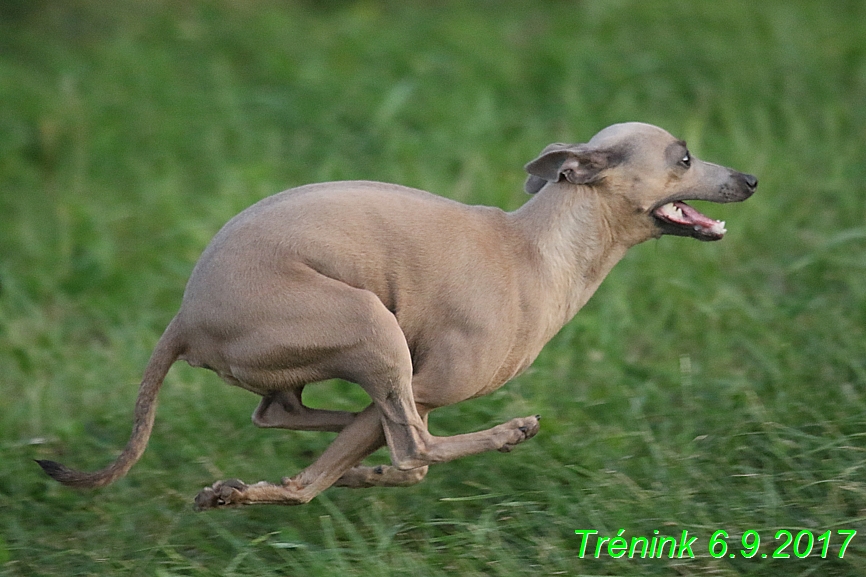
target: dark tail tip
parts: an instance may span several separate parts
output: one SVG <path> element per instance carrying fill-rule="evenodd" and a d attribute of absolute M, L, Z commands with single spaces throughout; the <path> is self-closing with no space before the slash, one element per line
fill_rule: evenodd
<path fill-rule="evenodd" d="M 91 475 L 83 474 L 57 462 L 48 460 L 36 460 L 36 463 L 51 477 L 57 481 L 67 486 L 74 487 L 92 487 L 97 485 L 90 479 Z"/>
<path fill-rule="evenodd" d="M 62 483 L 70 476 L 71 470 L 63 465 L 57 462 L 49 460 L 37 460 L 34 461 L 44 470 L 44 472 L 54 479 Z"/>

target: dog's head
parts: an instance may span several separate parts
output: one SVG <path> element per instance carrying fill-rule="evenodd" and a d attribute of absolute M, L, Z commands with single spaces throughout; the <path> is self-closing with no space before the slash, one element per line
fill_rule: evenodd
<path fill-rule="evenodd" d="M 722 239 L 726 231 L 725 223 L 709 218 L 687 204 L 686 200 L 704 200 L 721 203 L 738 202 L 747 199 L 755 192 L 758 182 L 756 177 L 701 160 L 691 155 L 685 143 L 658 127 L 640 123 L 622 123 L 605 128 L 584 144 L 551 144 L 542 151 L 541 155 L 525 166 L 529 176 L 524 187 L 528 193 L 535 194 L 549 183 L 566 183 L 597 188 L 603 194 L 624 202 L 647 227 L 649 238 L 667 234 L 691 237 L 706 241 Z"/>

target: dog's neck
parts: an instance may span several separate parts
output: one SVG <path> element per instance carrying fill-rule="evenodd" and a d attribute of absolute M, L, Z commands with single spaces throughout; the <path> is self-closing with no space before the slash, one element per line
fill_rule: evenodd
<path fill-rule="evenodd" d="M 647 239 L 629 232 L 627 219 L 635 212 L 620 199 L 594 187 L 551 182 L 511 215 L 532 248 L 532 256 L 538 276 L 539 294 L 543 300 L 542 306 L 546 320 L 544 329 L 549 339 L 584 306 L 613 267 L 632 245 Z"/>

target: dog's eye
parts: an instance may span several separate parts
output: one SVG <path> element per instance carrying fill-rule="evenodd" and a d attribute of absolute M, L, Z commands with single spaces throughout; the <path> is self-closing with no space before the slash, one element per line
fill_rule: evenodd
<path fill-rule="evenodd" d="M 687 168 L 690 167 L 691 161 L 692 160 L 691 156 L 689 152 L 686 152 L 683 158 L 681 159 L 680 164 Z"/>

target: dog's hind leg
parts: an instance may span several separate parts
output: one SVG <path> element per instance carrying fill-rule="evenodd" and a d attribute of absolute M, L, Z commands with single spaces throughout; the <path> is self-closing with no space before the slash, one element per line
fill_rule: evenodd
<path fill-rule="evenodd" d="M 339 432 L 346 426 L 353 421 L 357 413 L 350 412 L 319 409 L 313 409 L 303 405 L 301 400 L 302 386 L 286 391 L 282 391 L 265 396 L 252 415 L 252 421 L 256 426 L 266 428 L 278 428 L 294 430 Z"/>
<path fill-rule="evenodd" d="M 384 437 L 381 426 L 381 416 L 377 407 L 372 404 L 357 415 L 340 433 L 318 460 L 294 477 L 284 479 L 280 485 L 263 482 L 248 485 L 238 480 L 219 481 L 201 491 L 195 499 L 196 509 L 201 510 L 213 508 L 255 504 L 272 504 L 295 505 L 307 503 L 322 491 L 331 486 L 347 472 L 384 443 Z"/>
<path fill-rule="evenodd" d="M 401 470 L 389 465 L 380 465 L 376 466 L 356 466 L 348 471 L 334 483 L 334 486 L 349 488 L 392 487 L 402 487 L 414 485 L 420 482 L 426 477 L 429 467 L 425 466 L 407 470 Z M 422 419 L 426 427 L 428 414 L 422 411 Z M 381 442 L 384 444 L 384 435 Z"/>
<path fill-rule="evenodd" d="M 280 294 L 285 315 L 265 317 L 265 321 L 225 347 L 227 362 L 234 378 L 249 390 L 264 391 L 265 398 L 253 418 L 263 424 L 342 430 L 318 460 L 299 474 L 278 485 L 267 483 L 245 484 L 239 481 L 223 481 L 203 490 L 195 500 L 199 509 L 232 505 L 262 503 L 303 504 L 330 486 L 384 443 L 383 423 L 411 430 L 406 436 L 413 440 L 428 437 L 424 421 L 414 403 L 412 391 L 412 363 L 408 345 L 395 317 L 373 293 L 352 287 L 299 267 L 295 277 L 303 282 Z M 360 413 L 319 412 L 303 407 L 298 396 L 301 384 L 335 377 L 358 383 L 375 402 Z M 296 383 L 294 393 L 282 383 Z"/>

